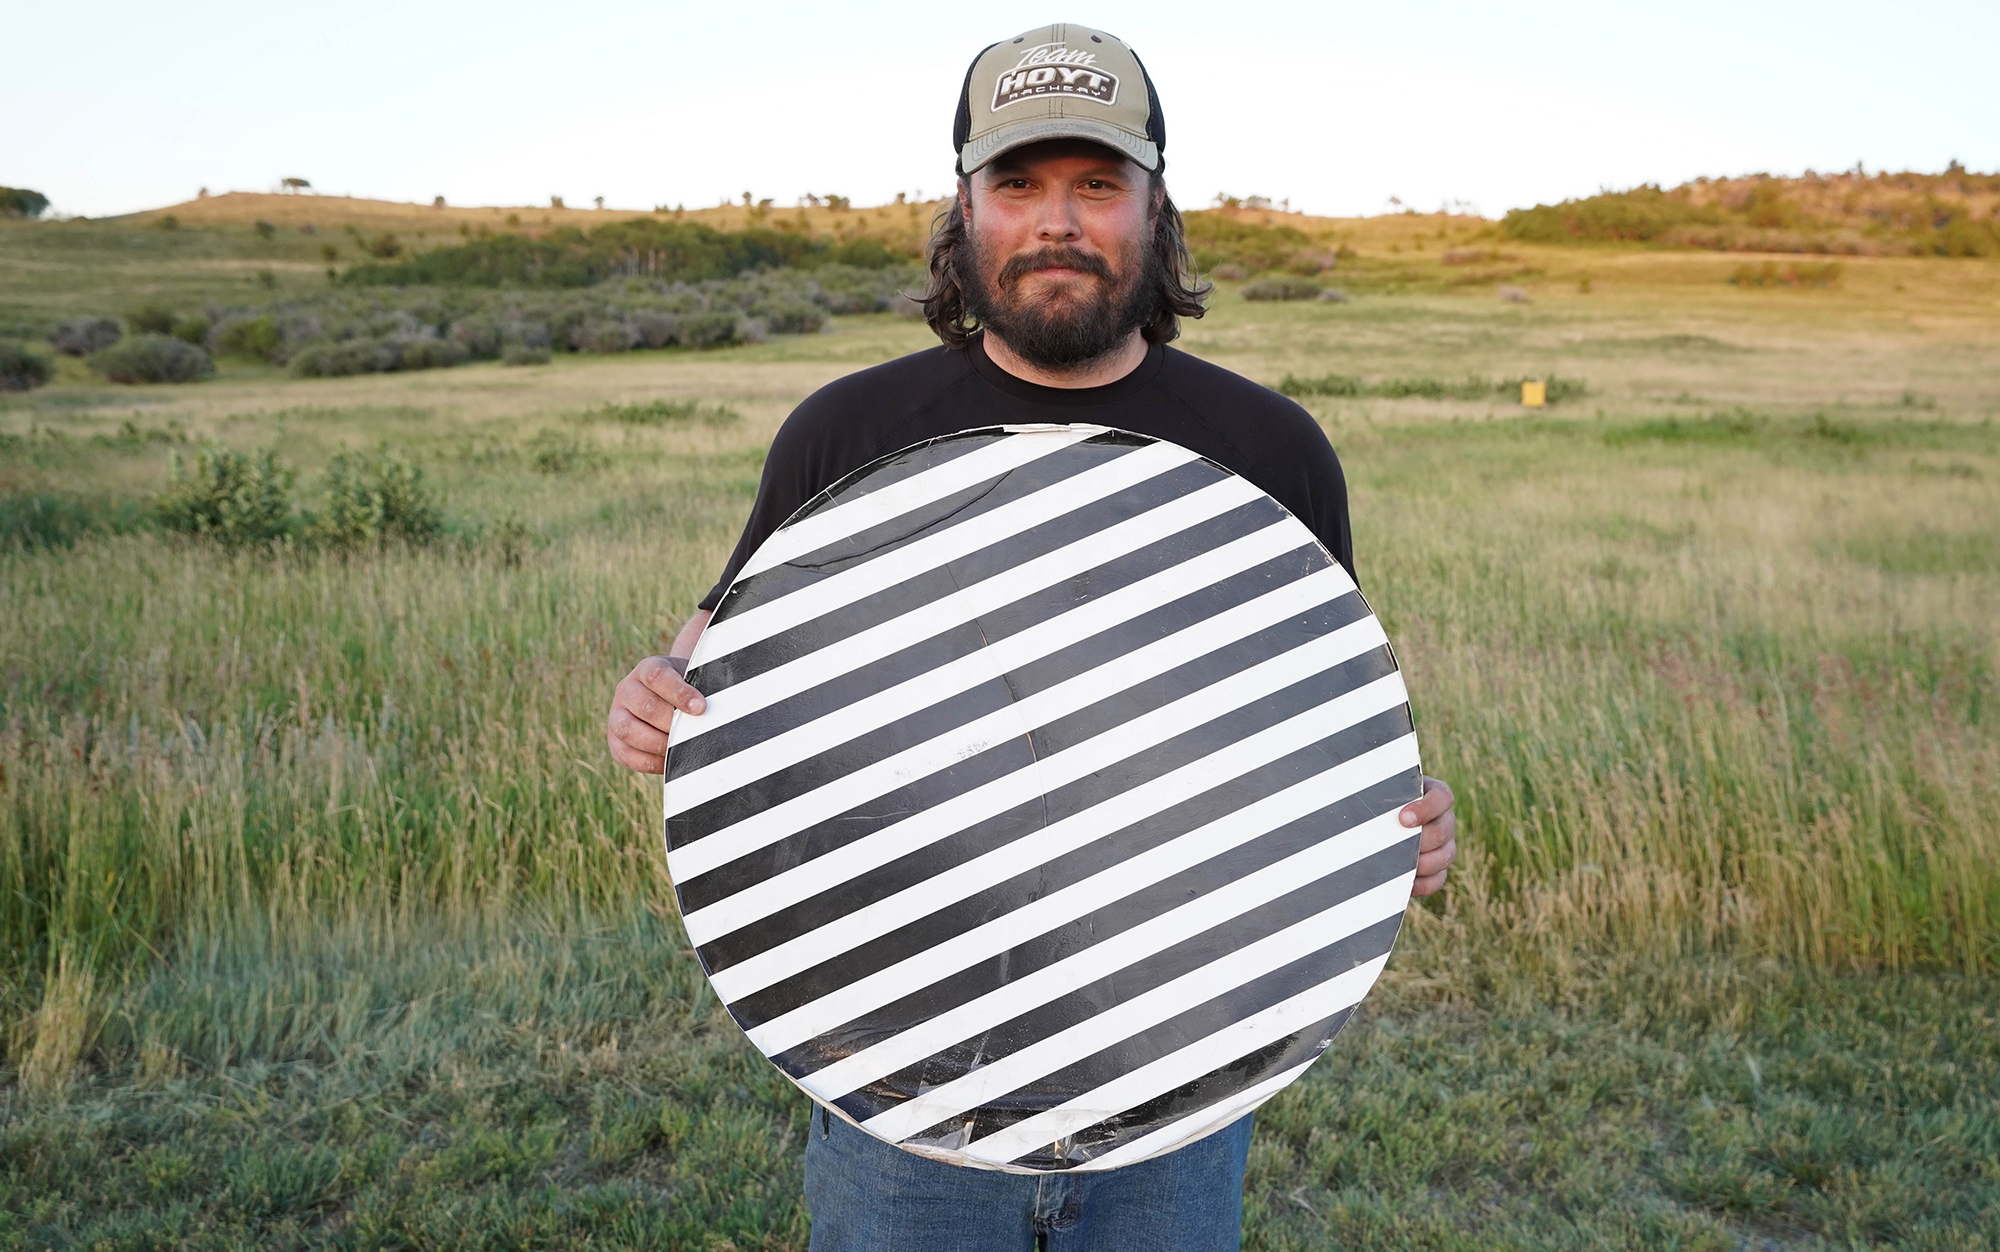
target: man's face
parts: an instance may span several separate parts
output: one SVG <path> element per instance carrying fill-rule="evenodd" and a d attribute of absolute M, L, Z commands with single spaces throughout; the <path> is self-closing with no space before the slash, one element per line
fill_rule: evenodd
<path fill-rule="evenodd" d="M 1058 371 L 1078 368 L 1115 350 L 1156 312 L 1156 267 L 1151 246 L 1156 203 L 1151 181 L 1143 168 L 1099 145 L 1064 139 L 1028 146 L 1003 155 L 970 177 L 961 210 L 967 214 L 973 273 L 960 273 L 969 311 L 1025 359 L 1043 368 Z"/>

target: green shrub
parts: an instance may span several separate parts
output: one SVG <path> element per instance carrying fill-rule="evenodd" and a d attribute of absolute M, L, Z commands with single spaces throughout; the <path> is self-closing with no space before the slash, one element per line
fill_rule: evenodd
<path fill-rule="evenodd" d="M 1694 225 L 1709 226 L 1722 224 L 1724 216 L 1718 209 L 1694 205 L 1684 189 L 1666 192 L 1657 185 L 1643 185 L 1627 191 L 1601 193 L 1595 196 L 1506 212 L 1500 229 L 1509 238 L 1529 242 L 1562 243 L 1574 240 L 1607 241 L 1649 241 L 1662 238 L 1675 229 Z"/>
<path fill-rule="evenodd" d="M 1357 376 L 1334 374 L 1317 377 L 1302 377 L 1286 374 L 1275 389 L 1292 397 L 1309 396 L 1450 399 L 1479 399 L 1494 394 L 1519 400 L 1522 378 L 1514 378 L 1492 383 L 1473 375 L 1457 382 L 1427 377 L 1392 379 L 1369 382 Z M 1585 380 L 1549 375 L 1544 377 L 1547 403 L 1554 404 L 1586 395 Z"/>
<path fill-rule="evenodd" d="M 1278 301 L 1317 300 L 1322 290 L 1319 284 L 1297 278 L 1265 278 L 1248 284 L 1242 291 L 1243 299 L 1254 301 Z"/>
<path fill-rule="evenodd" d="M 197 314 L 193 314 L 176 319 L 170 332 L 174 337 L 198 346 L 205 345 L 213 324 L 208 317 Z"/>
<path fill-rule="evenodd" d="M 283 343 L 277 324 L 267 314 L 225 322 L 216 338 L 218 351 L 270 362 L 276 359 Z"/>
<path fill-rule="evenodd" d="M 574 436 L 554 430 L 544 430 L 530 443 L 531 463 L 536 471 L 548 474 L 560 474 L 596 465 L 600 458 L 593 449 L 588 449 Z"/>
<path fill-rule="evenodd" d="M 201 449 L 191 467 L 175 452 L 172 483 L 153 502 L 153 517 L 164 530 L 211 539 L 235 549 L 272 541 L 290 534 L 296 525 L 290 497 L 295 473 L 281 462 L 272 449 L 261 450 L 251 457 L 217 445 Z"/>
<path fill-rule="evenodd" d="M 1492 392 L 1492 385 L 1480 378 L 1470 377 L 1458 383 L 1427 377 L 1383 380 L 1370 386 L 1369 394 L 1386 398 L 1465 399 L 1480 398 Z"/>
<path fill-rule="evenodd" d="M 50 337 L 57 351 L 67 355 L 82 357 L 118 342 L 122 334 L 119 324 L 115 319 L 104 317 L 85 317 L 63 322 Z"/>
<path fill-rule="evenodd" d="M 412 544 L 427 544 L 443 533 L 442 511 L 425 481 L 422 469 L 402 459 L 385 445 L 370 453 L 342 453 L 332 458 L 322 479 L 323 511 L 313 516 L 306 525 L 306 536 L 315 543 L 334 550 L 351 550 L 397 540 Z"/>
<path fill-rule="evenodd" d="M 812 268 L 832 263 L 874 270 L 904 264 L 913 258 L 873 238 L 864 238 L 837 245 L 823 239 L 766 228 L 724 232 L 696 223 L 635 219 L 585 231 L 563 226 L 538 239 L 505 233 L 418 253 L 393 263 L 368 262 L 354 266 L 342 275 L 342 283 L 373 285 L 443 284 L 485 286 L 581 287 L 609 279 L 631 277 L 672 282 L 701 282 L 783 267 Z"/>
<path fill-rule="evenodd" d="M 1366 383 L 1357 376 L 1330 374 L 1315 378 L 1303 378 L 1287 373 L 1276 388 L 1282 394 L 1295 397 L 1312 396 L 1354 397 L 1366 394 Z"/>
<path fill-rule="evenodd" d="M 46 492 L 14 492 L 0 496 L 0 547 L 69 547 L 86 535 L 94 533 L 123 533 L 137 528 L 143 518 L 134 504 L 82 499 Z"/>
<path fill-rule="evenodd" d="M 203 348 L 166 334 L 141 333 L 95 352 L 87 359 L 91 368 L 111 381 L 122 383 L 186 383 L 211 375 L 214 371 L 213 361 Z"/>
<path fill-rule="evenodd" d="M 133 333 L 170 334 L 179 316 L 173 308 L 158 302 L 149 302 L 129 313 L 126 318 L 127 327 Z"/>
<path fill-rule="evenodd" d="M 698 421 L 705 425 L 722 426 L 740 421 L 741 415 L 727 406 L 704 407 L 694 400 L 671 401 L 657 399 L 620 405 L 608 403 L 586 411 L 581 415 L 584 421 L 611 422 L 632 425 L 656 426 L 685 424 Z"/>
<path fill-rule="evenodd" d="M 0 340 L 0 392 L 29 390 L 46 384 L 53 377 L 54 367 L 50 359 L 30 351 L 23 345 L 14 341 Z"/>
<path fill-rule="evenodd" d="M 549 363 L 551 355 L 547 347 L 532 347 L 517 343 L 509 346 L 503 351 L 502 364 L 510 366 L 540 365 Z"/>

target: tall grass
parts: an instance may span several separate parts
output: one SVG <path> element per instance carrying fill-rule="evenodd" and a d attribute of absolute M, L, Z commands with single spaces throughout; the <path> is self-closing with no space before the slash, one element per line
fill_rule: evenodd
<path fill-rule="evenodd" d="M 1529 421 L 1343 427 L 1328 413 L 1352 473 L 1364 586 L 1383 611 L 1411 683 L 1429 768 L 1459 789 L 1465 857 L 1449 891 L 1418 928 L 1419 961 L 1504 942 L 1570 959 L 1626 953 L 1770 955 L 1833 971 L 1940 966 L 1984 976 L 2000 965 L 2000 763 L 1993 621 L 2000 620 L 2000 570 L 1897 558 L 1882 536 L 1973 536 L 1989 523 L 2000 452 L 1990 426 L 1862 423 L 1849 439 L 1807 438 L 1785 424 L 1746 422 L 1727 440 L 1675 440 L 1647 424 Z M 502 553 L 472 544 L 362 550 L 342 560 L 271 549 L 237 553 L 158 534 L 86 534 L 68 549 L 17 545 L 0 552 L 0 974 L 10 1067 L 48 1084 L 79 1054 L 141 1064 L 162 978 L 253 952 L 308 953 L 334 931 L 395 947 L 424 926 L 500 927 L 511 917 L 610 917 L 670 909 L 653 787 L 607 762 L 600 724 L 611 683 L 706 589 L 748 501 L 760 430 L 690 427 L 702 453 L 626 449 L 618 469 L 540 474 L 519 454 L 449 461 L 468 424 L 435 416 L 422 443 L 453 506 L 539 508 L 539 542 Z M 242 1019 L 202 1048 L 241 1056 L 268 1049 L 276 1028 Z M 76 442 L 63 453 L 69 484 L 88 476 L 88 459 L 140 455 Z M 362 420 L 331 411 L 315 419 L 320 438 Z M 1964 473 L 1918 474 L 1942 456 Z"/>
<path fill-rule="evenodd" d="M 1380 600 L 1410 677 L 1432 771 L 1459 783 L 1468 851 L 1442 913 L 1472 939 L 1511 936 L 1570 950 L 1764 954 L 1835 970 L 1933 965 L 1986 974 L 2000 967 L 2000 655 L 1990 623 L 2000 619 L 2000 568 L 1854 559 L 1897 536 L 1974 540 L 1992 526 L 1994 498 L 1985 476 L 1929 486 L 1924 456 L 1974 457 L 1990 478 L 2000 441 L 1991 427 L 1866 423 L 1825 438 L 1804 427 L 1754 422 L 1723 448 L 1625 439 L 1649 424 L 1535 423 L 1406 428 L 1376 435 L 1358 485 L 1365 587 Z"/>

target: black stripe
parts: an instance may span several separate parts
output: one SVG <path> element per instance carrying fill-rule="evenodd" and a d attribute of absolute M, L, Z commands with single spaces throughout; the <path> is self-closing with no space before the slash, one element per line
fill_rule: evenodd
<path fill-rule="evenodd" d="M 1238 781 L 1247 785 L 1221 787 L 1141 824 L 943 908 L 730 1004 L 730 1011 L 746 1029 L 754 1027 L 1098 873 L 1327 768 L 1331 764 L 1409 733 L 1405 714 L 1399 730 L 1388 718 L 1376 718 Z M 1101 907 L 1088 916 L 1025 940 L 1002 954 L 981 961 L 863 1016 L 870 1035 L 899 1031 L 1114 936 L 1241 877 L 1410 802 L 1416 795 L 1417 772 L 1411 769 L 1275 829 L 1235 849 Z M 857 1021 L 830 1033 L 861 1029 Z"/>
<path fill-rule="evenodd" d="M 881 659 L 798 692 L 670 750 L 671 774 L 677 778 L 807 723 L 836 712 L 872 694 L 917 677 L 1119 589 L 1172 568 L 1241 537 L 1241 527 L 1256 525 L 1251 518 L 1224 518 L 1221 526 L 1191 528 L 1161 543 L 1030 594 L 976 618 L 955 625 Z M 1095 649 L 1072 644 L 1044 657 L 1019 673 L 1038 690 L 1327 566 L 1326 558 L 1316 544 L 1309 543 L 1191 592 L 1092 637 Z M 1354 596 L 1353 616 L 1364 616 L 1368 609 Z"/>
<path fill-rule="evenodd" d="M 1265 975 L 1227 991 L 1143 1032 L 1108 1044 L 1104 1049 L 1003 1095 L 984 1106 L 970 1139 L 973 1143 L 1016 1122 L 1059 1105 L 1305 991 L 1329 981 L 1391 950 L 1403 917 L 1399 913 Z M 923 1080 L 929 1088 L 956 1076 L 965 1060 L 940 1056 Z M 947 1129 L 938 1125 L 911 1137 L 922 1140 Z M 852 1116 L 867 1117 L 843 1100 L 834 1103 Z M 856 1100 L 857 1107 L 868 1108 L 867 1102 Z"/>
<path fill-rule="evenodd" d="M 712 692 L 870 628 L 1140 514 L 1152 510 L 1224 477 L 1203 462 L 1192 462 L 991 544 L 940 566 L 913 575 L 875 593 L 829 611 L 769 638 L 748 645 L 693 670 L 699 689 Z M 1274 502 L 1261 496 L 1231 510 L 1260 518 L 1266 526 L 1289 516 Z M 717 615 L 735 615 L 732 601 L 725 600 Z"/>
<path fill-rule="evenodd" d="M 1140 449 L 1134 447 L 1087 443 L 1077 444 L 1073 455 L 1046 456 L 866 528 L 736 582 L 727 601 L 730 613 L 743 612 L 824 580 L 828 576 L 890 554 L 918 539 L 975 520 L 989 512 Z M 838 492 L 827 504 L 844 504 L 869 494 Z M 805 517 L 791 519 L 776 533 L 781 534 Z"/>
<path fill-rule="evenodd" d="M 1221 919 L 1207 929 L 1127 965 L 1075 991 L 1022 1011 L 1014 1018 L 936 1051 L 930 1056 L 868 1085 L 878 1099 L 883 1091 L 912 1094 L 938 1084 L 952 1062 L 969 1072 L 1071 1027 L 1352 898 L 1412 872 L 1419 836 L 1413 832 L 1407 839 L 1235 917 Z M 800 1078 L 897 1035 L 972 998 L 949 980 L 935 986 L 942 992 L 934 1004 L 924 1001 L 929 988 L 770 1058 L 786 1072 Z M 1065 943 L 1043 943 L 1031 966 L 982 977 L 976 991 L 983 995 L 1100 942 L 1087 920 L 1067 928 Z M 1184 888 L 1180 903 L 1187 903 L 1194 888 Z M 1324 839 L 1324 829 L 1307 833 Z"/>
<path fill-rule="evenodd" d="M 1147 680 L 1140 681 L 952 764 L 943 771 L 914 779 L 908 785 L 790 837 L 813 842 L 830 825 L 837 845 L 850 841 L 852 824 L 888 801 L 890 813 L 907 816 L 1018 769 L 1015 742 L 1040 759 L 1143 717 L 1195 690 L 1226 680 L 1324 633 L 1315 626 L 1353 612 L 1360 599 L 1350 593 L 1299 616 L 1244 636 Z M 1115 643 L 1092 639 L 997 678 L 989 679 L 952 697 L 744 783 L 674 815 L 667 823 L 669 848 L 678 849 L 967 725 L 976 718 L 1003 710 L 1036 691 L 1042 670 L 1078 670 L 1048 684 L 1080 676 L 1089 661 L 1105 664 L 1125 654 L 1105 651 Z M 1171 610 L 1149 615 L 1117 633 L 1126 638 L 1173 625 L 1176 615 Z M 1228 742 L 1217 738 L 1210 751 Z"/>
<path fill-rule="evenodd" d="M 1327 702 L 1394 670 L 1387 648 L 1378 648 L 1140 753 L 1112 769 L 1089 775 L 1019 804 L 956 833 L 701 946 L 699 952 L 708 970 L 723 969 L 1029 834 L 1053 822 L 1091 808 L 1147 780 L 1206 757 L 1218 749 Z M 749 885 L 847 843 L 838 823 L 830 822 L 678 885 L 683 911 L 691 912 Z M 1097 842 L 1118 860 L 1127 839 L 1167 838 L 1201 824 L 1191 814 L 1208 812 L 1198 796 Z M 1247 773 L 1261 781 L 1224 783 L 1222 792 L 1248 802 L 1297 778 L 1267 764 Z M 1313 773 L 1340 759 L 1309 744 Z M 1409 733 L 1407 704 L 1385 711 Z M 891 810 L 881 825 L 905 815 L 904 810 Z"/>

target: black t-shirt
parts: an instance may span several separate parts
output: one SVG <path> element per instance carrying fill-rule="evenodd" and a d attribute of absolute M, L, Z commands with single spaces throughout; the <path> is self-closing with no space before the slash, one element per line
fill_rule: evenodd
<path fill-rule="evenodd" d="M 1152 345 L 1143 363 L 1129 375 L 1105 386 L 1075 389 L 1050 388 L 1018 379 L 991 361 L 977 336 L 967 349 L 932 348 L 846 376 L 812 393 L 788 418 L 773 440 L 750 519 L 718 583 L 700 603 L 713 610 L 744 563 L 798 508 L 857 468 L 916 443 L 976 427 L 1041 423 L 1085 423 L 1121 429 L 1179 444 L 1247 479 L 1298 517 L 1352 575 L 1354 566 L 1345 480 L 1333 450 L 1319 426 L 1300 406 L 1264 386 L 1165 345 Z"/>

